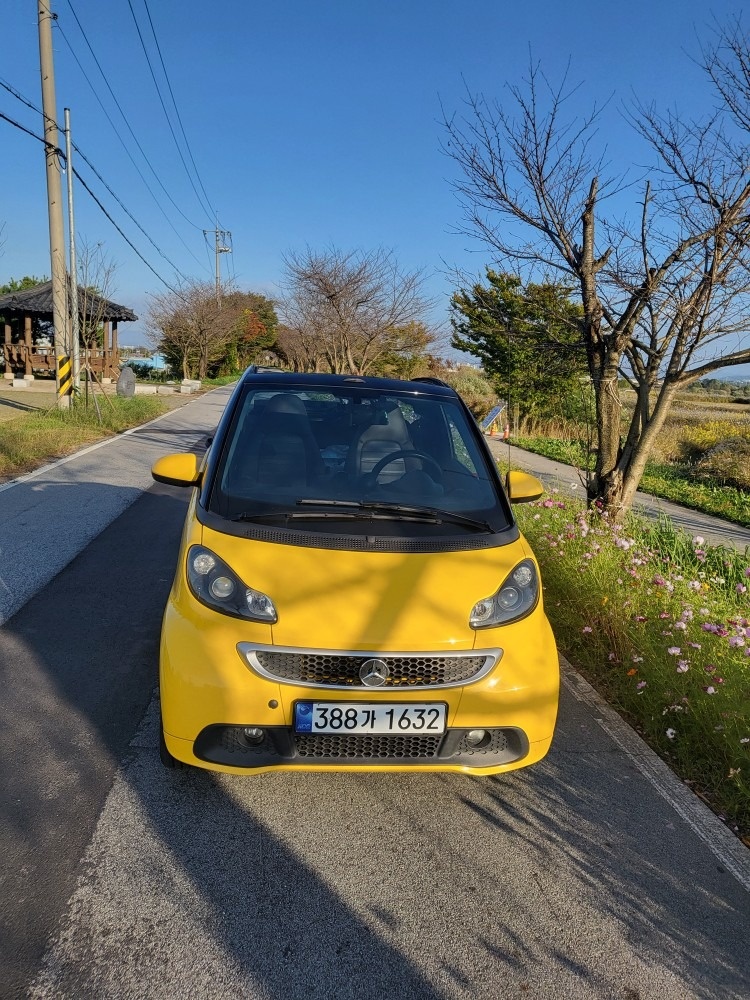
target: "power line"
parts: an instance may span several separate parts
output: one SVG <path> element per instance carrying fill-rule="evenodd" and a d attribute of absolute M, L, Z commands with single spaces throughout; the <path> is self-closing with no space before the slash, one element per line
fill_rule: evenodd
<path fill-rule="evenodd" d="M 203 266 L 201 261 L 197 258 L 170 219 L 161 203 L 136 162 L 127 143 L 126 143 L 101 100 L 97 91 L 91 82 L 76 53 L 62 28 L 58 23 L 57 27 L 94 96 L 140 178 L 169 226 L 188 253 L 199 266 Z M 149 167 L 167 196 L 179 213 L 190 225 L 194 225 L 180 210 L 164 187 L 147 158 L 136 139 L 136 144 L 141 151 Z"/>
<path fill-rule="evenodd" d="M 186 144 L 187 151 L 194 169 L 197 180 L 206 198 L 206 202 L 210 205 L 210 200 L 202 181 L 193 157 L 183 124 L 166 69 L 157 36 L 154 27 L 149 7 L 148 0 L 144 0 L 144 3 L 159 57 L 172 100 L 179 125 Z M 211 214 L 216 214 L 213 210 Z"/>
<path fill-rule="evenodd" d="M 74 175 L 97 205 L 105 216 L 140 259 L 166 288 L 180 297 L 182 297 L 181 293 L 166 281 L 146 259 L 135 246 L 118 225 L 83 179 L 75 168 L 72 169 Z"/>
<path fill-rule="evenodd" d="M 131 0 L 128 0 L 128 4 L 148 67 L 174 143 L 188 179 L 201 206 L 211 218 L 214 214 L 202 184 L 205 201 L 201 200 L 201 195 L 196 187 L 184 157 L 163 98 L 160 86 L 155 73 Z M 181 120 L 164 62 L 147 3 L 146 10 L 163 71 L 175 111 L 182 130 L 183 138 L 195 172 L 200 182 L 194 160 L 190 151 L 190 147 Z"/>
<path fill-rule="evenodd" d="M 166 287 L 175 294 L 182 297 L 180 292 L 169 284 L 156 270 L 140 252 L 115 221 L 76 169 L 73 167 L 73 174 L 81 184 L 105 216 L 138 257 L 158 279 Z M 44 137 L 36 134 L 0 111 L 0 119 L 6 121 L 46 146 L 50 145 Z M 58 147 L 53 150 L 62 161 L 66 162 L 65 152 Z"/>
<path fill-rule="evenodd" d="M 190 280 L 156 243 L 96 168 L 80 147 L 74 143 L 73 147 L 103 185 L 158 253 L 174 270 L 185 282 Z M 28 107 L 46 117 L 34 104 L 1 79 L 0 85 Z M 6 116 L 1 116 L 23 131 L 42 142 L 47 141 Z M 65 160 L 66 158 L 62 150 L 58 149 L 57 153 Z"/>
<path fill-rule="evenodd" d="M 198 230 L 202 228 L 186 216 L 178 206 L 157 174 L 136 136 L 120 104 L 115 95 L 74 8 L 71 0 L 67 0 L 72 14 L 103 80 L 126 126 L 143 158 L 168 199 L 185 221 Z M 74 57 L 112 126 L 127 151 L 127 146 L 111 120 L 82 66 L 58 22 L 58 27 Z"/>

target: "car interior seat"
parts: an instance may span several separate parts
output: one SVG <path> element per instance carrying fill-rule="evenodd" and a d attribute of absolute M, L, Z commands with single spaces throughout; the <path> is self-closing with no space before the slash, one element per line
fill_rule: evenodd
<path fill-rule="evenodd" d="M 410 451 L 414 448 L 407 424 L 397 403 L 389 400 L 384 407 L 374 408 L 371 421 L 356 432 L 349 448 L 346 464 L 347 472 L 357 476 L 368 475 L 382 458 L 389 455 L 404 451 Z M 398 478 L 408 469 L 419 468 L 421 464 L 418 459 L 408 457 L 403 459 L 396 459 L 383 469 L 380 481 L 385 482 Z"/>
<path fill-rule="evenodd" d="M 281 392 L 269 399 L 255 417 L 248 420 L 238 436 L 235 451 L 230 461 L 230 489 L 240 484 L 245 488 L 254 485 L 294 490 L 308 486 L 325 470 L 319 449 L 312 432 L 304 403 L 297 395 Z"/>

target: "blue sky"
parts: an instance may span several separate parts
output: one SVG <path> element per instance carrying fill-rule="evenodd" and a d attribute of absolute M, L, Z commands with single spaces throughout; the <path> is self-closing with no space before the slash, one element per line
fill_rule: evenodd
<path fill-rule="evenodd" d="M 428 293 L 434 297 L 433 323 L 446 329 L 452 267 L 477 275 L 491 259 L 481 246 L 454 232 L 461 214 L 450 184 L 455 168 L 441 151 L 441 107 L 459 111 L 466 88 L 501 97 L 505 81 L 518 81 L 528 64 L 529 48 L 554 80 L 570 65 L 569 79 L 582 85 L 575 98 L 583 111 L 593 98 L 608 99 L 599 134 L 616 172 L 647 158 L 620 112 L 633 95 L 687 112 L 707 110 L 711 101 L 694 57 L 714 15 L 721 20 L 740 11 L 738 3 L 652 2 L 505 3 L 482 0 L 384 0 L 379 4 L 339 0 L 255 2 L 251 0 L 147 0 L 49 0 L 59 20 L 54 32 L 58 109 L 71 108 L 73 138 L 164 255 L 164 260 L 80 159 L 75 165 L 152 267 L 171 284 L 175 265 L 185 276 L 213 279 L 213 250 L 201 232 L 219 223 L 232 233 L 233 254 L 222 256 L 223 274 L 233 276 L 241 287 L 275 296 L 281 278 L 283 253 L 304 247 L 392 248 L 404 268 L 425 270 Z M 49 272 L 44 159 L 41 144 L 0 119 L 2 167 L 0 280 Z M 118 265 L 112 297 L 144 315 L 149 293 L 165 287 L 129 248 L 82 188 L 75 188 L 78 239 L 92 245 L 101 243 Z M 33 0 L 11 0 L 0 15 L 4 45 L 0 79 L 40 106 L 37 5 Z M 201 204 L 179 159 L 137 36 L 131 5 L 160 75 L 147 15 L 149 10 L 208 205 Z M 92 58 L 74 15 L 78 18 L 151 165 L 178 208 L 172 205 L 138 151 Z M 0 88 L 0 111 L 39 134 L 39 116 Z M 157 198 L 152 198 L 93 94 L 92 84 Z M 144 339 L 141 321 L 120 331 L 125 343 Z"/>

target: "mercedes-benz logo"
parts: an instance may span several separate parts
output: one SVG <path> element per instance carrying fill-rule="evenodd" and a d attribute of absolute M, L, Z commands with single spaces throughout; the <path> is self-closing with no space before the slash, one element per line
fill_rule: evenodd
<path fill-rule="evenodd" d="M 371 658 L 364 662 L 360 668 L 359 675 L 363 685 L 370 687 L 379 687 L 384 685 L 389 676 L 390 671 L 386 662 L 380 659 Z"/>

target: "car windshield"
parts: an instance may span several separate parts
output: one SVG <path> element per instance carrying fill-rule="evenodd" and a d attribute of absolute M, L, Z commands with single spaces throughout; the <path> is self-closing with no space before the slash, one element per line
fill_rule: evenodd
<path fill-rule="evenodd" d="M 269 524 L 288 521 L 295 529 L 354 533 L 445 534 L 503 530 L 509 522 L 480 443 L 463 408 L 455 398 L 358 387 L 284 388 L 250 385 L 237 406 L 218 461 L 208 503 L 209 509 L 223 517 Z"/>

